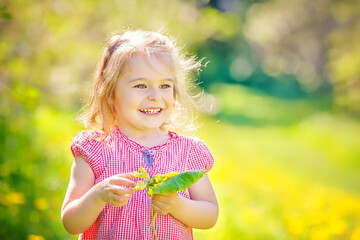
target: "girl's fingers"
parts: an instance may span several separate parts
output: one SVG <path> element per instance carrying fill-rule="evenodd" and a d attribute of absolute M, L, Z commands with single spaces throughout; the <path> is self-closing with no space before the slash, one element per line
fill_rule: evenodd
<path fill-rule="evenodd" d="M 110 194 L 109 198 L 109 202 L 107 202 L 111 205 L 120 207 L 121 206 L 125 205 L 129 199 L 130 199 L 131 195 L 121 195 L 121 196 L 114 194 Z"/>
<path fill-rule="evenodd" d="M 118 175 L 116 176 L 115 176 L 111 179 L 110 183 L 111 183 L 115 185 L 121 186 L 122 184 L 122 186 L 135 187 L 136 185 L 136 183 L 126 178 L 121 177 Z"/>
<path fill-rule="evenodd" d="M 161 201 L 164 202 L 168 200 L 169 198 L 169 196 L 161 194 L 154 194 L 153 196 L 153 200 Z"/>
<path fill-rule="evenodd" d="M 112 192 L 117 195 L 119 196 L 122 195 L 130 195 L 134 193 L 134 190 L 131 188 L 126 188 L 115 186 L 112 188 Z"/>
<path fill-rule="evenodd" d="M 116 176 L 129 179 L 135 178 L 135 176 L 130 172 L 128 173 L 124 173 L 116 175 Z"/>
<path fill-rule="evenodd" d="M 168 209 L 167 205 L 160 202 L 159 202 L 154 203 L 153 201 L 152 207 L 156 213 L 161 214 L 159 215 L 164 215 L 168 213 L 167 209 L 168 211 Z"/>
<path fill-rule="evenodd" d="M 156 206 L 152 205 L 152 209 L 157 213 L 161 215 L 163 215 L 161 209 Z"/>
<path fill-rule="evenodd" d="M 168 214 L 175 205 L 173 204 L 176 204 L 176 197 L 178 196 L 177 193 L 173 193 L 169 194 L 154 194 L 152 200 L 152 206 L 154 210 L 158 213 L 162 215 Z"/>
<path fill-rule="evenodd" d="M 172 193 L 168 194 L 155 194 L 153 195 L 153 199 L 166 203 L 173 202 L 177 196 L 177 193 Z"/>
<path fill-rule="evenodd" d="M 157 207 L 161 209 L 167 208 L 167 204 L 161 201 L 154 199 L 153 198 L 152 205 Z"/>

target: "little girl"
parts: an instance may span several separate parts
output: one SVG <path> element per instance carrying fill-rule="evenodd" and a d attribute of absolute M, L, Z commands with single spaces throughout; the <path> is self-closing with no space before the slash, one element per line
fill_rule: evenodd
<path fill-rule="evenodd" d="M 72 234 L 80 234 L 79 239 L 137 239 L 155 239 L 151 223 L 151 208 L 160 215 L 154 220 L 158 239 L 193 239 L 192 228 L 205 229 L 213 227 L 218 218 L 218 204 L 210 180 L 206 174 L 185 192 L 169 194 L 154 194 L 152 200 L 144 190 L 134 192 L 137 180 L 132 173 L 143 167 L 150 175 L 203 169 L 209 171 L 213 165 L 213 157 L 204 143 L 198 139 L 181 135 L 169 130 L 169 127 L 182 128 L 175 123 L 186 124 L 186 105 L 190 98 L 185 89 L 185 80 L 191 71 L 199 70 L 200 62 L 192 58 L 187 58 L 180 53 L 172 40 L 160 33 L 136 30 L 113 36 L 106 45 L 99 63 L 92 95 L 88 105 L 82 116 L 85 126 L 93 126 L 95 130 L 84 131 L 75 136 L 71 144 L 71 150 L 75 159 L 72 167 L 70 180 L 62 209 L 62 221 L 67 231 Z"/>

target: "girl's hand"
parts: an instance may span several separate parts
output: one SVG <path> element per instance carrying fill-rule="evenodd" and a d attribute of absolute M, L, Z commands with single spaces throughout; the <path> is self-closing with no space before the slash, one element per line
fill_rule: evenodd
<path fill-rule="evenodd" d="M 126 173 L 122 174 L 118 174 L 103 180 L 103 181 L 96 185 L 98 189 L 98 193 L 102 201 L 103 201 L 113 206 L 120 207 L 126 204 L 129 199 L 134 192 L 133 188 L 136 186 L 136 183 L 128 179 L 134 178 L 133 173 Z"/>
<path fill-rule="evenodd" d="M 160 214 L 161 215 L 165 215 L 172 212 L 173 209 L 176 208 L 177 205 L 180 198 L 179 197 L 177 193 L 175 192 L 176 193 L 164 194 L 154 194 L 152 197 L 152 207 L 156 213 Z"/>

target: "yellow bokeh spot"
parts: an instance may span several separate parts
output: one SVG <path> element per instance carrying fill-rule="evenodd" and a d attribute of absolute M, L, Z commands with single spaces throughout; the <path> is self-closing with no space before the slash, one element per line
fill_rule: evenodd
<path fill-rule="evenodd" d="M 296 221 L 288 223 L 287 228 L 289 232 L 295 235 L 299 235 L 303 232 L 304 228 L 303 223 L 302 225 L 301 221 Z"/>
<path fill-rule="evenodd" d="M 35 207 L 40 210 L 44 210 L 48 209 L 49 205 L 48 207 L 48 203 L 47 199 L 43 198 L 37 198 L 34 203 Z"/>
<path fill-rule="evenodd" d="M 19 192 L 14 192 L 7 194 L 2 202 L 6 205 L 9 204 L 24 204 L 25 202 L 25 198 L 23 193 Z"/>
<path fill-rule="evenodd" d="M 348 229 L 346 222 L 342 220 L 336 220 L 332 222 L 330 226 L 331 226 L 331 228 L 332 234 L 337 235 L 342 235 L 346 233 Z"/>
<path fill-rule="evenodd" d="M 28 236 L 28 240 L 45 240 L 45 238 L 44 237 L 40 235 L 31 234 L 29 235 Z"/>
<path fill-rule="evenodd" d="M 360 239 L 360 227 L 356 228 L 358 229 L 354 229 L 356 230 L 352 233 L 351 238 L 350 240 L 356 240 Z"/>
<path fill-rule="evenodd" d="M 314 228 L 310 233 L 310 240 L 328 240 L 330 236 L 330 232 L 328 228 L 324 226 L 322 227 L 319 226 L 319 227 Z"/>

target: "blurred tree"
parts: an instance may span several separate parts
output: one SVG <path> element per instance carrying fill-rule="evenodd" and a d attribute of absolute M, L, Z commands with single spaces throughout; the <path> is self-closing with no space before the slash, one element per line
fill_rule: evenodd
<path fill-rule="evenodd" d="M 306 92 L 312 92 L 324 87 L 329 90 L 333 89 L 335 106 L 340 110 L 354 113 L 360 116 L 360 78 L 360 53 L 360 34 L 358 30 L 360 22 L 360 2 L 351 0 L 340 1 L 332 0 L 313 1 L 293 0 L 287 1 L 275 0 L 251 5 L 246 15 L 246 21 L 244 25 L 244 33 L 256 52 L 261 56 L 261 67 L 267 75 L 276 77 L 284 73 L 294 75 Z"/>
<path fill-rule="evenodd" d="M 201 73 L 202 85 L 208 90 L 213 83 L 222 82 L 233 84 L 239 84 L 260 90 L 264 93 L 270 95 L 289 99 L 306 97 L 309 93 L 304 88 L 293 73 L 284 71 L 277 74 L 269 74 L 263 67 L 263 55 L 259 50 L 247 37 L 244 33 L 244 29 L 247 25 L 247 12 L 254 3 L 269 2 L 267 1 L 248 1 L 244 0 L 240 1 L 228 0 L 212 0 L 208 4 L 218 9 L 225 15 L 231 16 L 236 24 L 230 26 L 236 33 L 230 38 L 221 39 L 215 35 L 209 37 L 205 44 L 198 46 L 198 54 L 209 59 L 210 63 L 205 71 Z M 326 92 L 329 93 L 329 88 L 325 88 Z"/>

